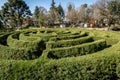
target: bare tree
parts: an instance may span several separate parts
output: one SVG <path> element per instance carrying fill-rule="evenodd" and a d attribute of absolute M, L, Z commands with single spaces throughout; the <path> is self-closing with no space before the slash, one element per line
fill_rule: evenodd
<path fill-rule="evenodd" d="M 71 24 L 76 24 L 78 21 L 78 12 L 75 8 L 73 3 L 69 3 L 67 8 L 68 8 L 66 17 Z"/>

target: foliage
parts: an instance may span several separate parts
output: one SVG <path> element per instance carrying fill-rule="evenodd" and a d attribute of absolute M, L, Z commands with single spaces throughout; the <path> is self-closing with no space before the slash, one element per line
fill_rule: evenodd
<path fill-rule="evenodd" d="M 25 2 L 26 1 L 20 0 L 7 0 L 9 1 L 5 3 L 3 7 L 2 5 L 1 15 L 2 13 L 3 20 L 6 24 L 5 25 L 9 24 L 10 27 L 18 27 L 22 25 L 23 23 L 23 19 L 26 17 L 31 15 L 31 13 L 29 9 L 29 8 Z"/>
<path fill-rule="evenodd" d="M 21 80 L 29 80 L 27 79 L 33 80 L 37 80 L 41 79 L 42 80 L 53 79 L 53 80 L 57 79 L 61 80 L 66 79 L 72 80 L 76 79 L 87 80 L 99 80 L 97 79 L 104 80 L 117 80 L 119 79 L 119 75 L 120 51 L 120 37 L 119 32 L 103 31 L 91 30 L 93 31 L 83 29 L 73 28 L 67 28 L 61 29 L 63 28 L 47 29 L 40 29 L 36 28 L 38 29 L 27 29 L 17 32 L 6 33 L 1 33 L 0 36 L 0 79 L 5 80 L 14 80 L 12 79 Z M 94 40 L 94 41 L 73 46 L 72 42 L 71 43 L 72 46 L 68 47 L 54 48 L 50 49 L 42 48 L 43 50 L 40 49 L 42 54 L 43 55 L 36 55 L 36 53 L 28 51 L 30 50 L 23 46 L 24 49 L 19 48 L 11 47 L 9 46 L 14 46 L 14 44 L 14 43 L 19 42 L 21 42 L 17 45 L 15 45 L 17 47 L 25 42 L 29 42 L 32 44 L 27 43 L 29 48 L 29 46 L 33 46 L 34 47 L 35 46 L 31 43 L 40 39 L 40 37 L 42 41 L 44 37 L 49 39 L 45 40 L 39 44 L 39 48 L 40 47 L 46 46 L 47 42 L 49 42 L 50 38 L 54 37 L 58 37 L 58 38 L 62 36 L 61 40 L 57 40 L 56 43 L 59 41 L 63 42 L 63 40 L 68 41 L 75 37 L 77 35 L 78 38 L 73 39 L 75 40 L 81 38 L 88 37 L 91 35 Z M 59 58 L 61 59 L 56 59 L 52 56 L 50 54 L 56 55 L 61 57 Z M 50 51 L 55 51 L 59 50 L 61 51 L 55 52 L 51 52 L 49 55 L 47 52 Z M 82 53 L 83 51 L 83 55 L 76 54 L 78 51 Z M 78 36 L 78 34 L 83 34 L 85 35 L 83 36 Z M 62 56 L 58 54 L 61 52 Z M 64 57 L 67 55 L 69 57 Z M 86 36 L 85 33 L 86 33 L 88 34 Z M 10 40 L 10 45 L 9 43 Z"/>
<path fill-rule="evenodd" d="M 65 16 L 64 10 L 63 9 L 61 5 L 60 3 L 56 9 L 59 15 L 59 21 L 62 22 L 63 22 L 63 20 Z"/>
<path fill-rule="evenodd" d="M 94 39 L 90 36 L 86 36 L 88 37 L 79 38 L 67 40 L 60 40 L 56 41 L 58 40 L 52 41 L 50 41 L 46 43 L 46 49 L 57 48 L 64 47 L 68 47 L 77 45 L 88 42 L 92 42 L 93 40 Z"/>
<path fill-rule="evenodd" d="M 35 9 L 34 13 L 35 21 L 39 22 L 38 23 L 37 27 L 38 26 L 44 26 L 45 25 L 46 17 L 47 10 L 43 7 L 41 5 L 40 7 L 36 6 Z"/>
<path fill-rule="evenodd" d="M 35 8 L 34 15 L 37 20 L 39 16 L 39 7 L 37 5 Z"/>
<path fill-rule="evenodd" d="M 46 51 L 45 55 L 47 53 L 48 54 L 47 57 L 50 58 L 56 59 L 68 57 L 75 56 L 85 55 L 91 53 L 104 49 L 106 46 L 106 42 L 103 40 L 99 40 L 101 41 L 97 41 L 89 43 L 79 45 L 79 44 L 74 46 L 70 46 L 64 47 L 64 46 L 63 44 L 63 48 L 58 48 L 60 47 L 51 49 L 46 50 Z"/>

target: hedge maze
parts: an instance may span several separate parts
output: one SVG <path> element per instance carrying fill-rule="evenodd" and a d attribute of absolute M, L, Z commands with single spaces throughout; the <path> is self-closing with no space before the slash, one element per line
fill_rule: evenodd
<path fill-rule="evenodd" d="M 120 62 L 120 41 L 119 43 L 120 38 L 119 31 L 118 33 L 114 32 L 100 31 L 92 30 L 92 31 L 81 29 L 71 28 L 61 29 L 58 28 L 54 29 L 29 29 L 18 31 L 8 33 L 0 34 L 0 79 L 3 80 L 29 80 L 27 79 L 34 80 L 53 80 L 57 79 L 61 80 L 66 79 L 72 80 L 76 79 L 83 80 L 99 80 L 97 79 L 104 80 L 104 79 L 115 80 L 120 79 L 120 66 L 119 68 Z"/>

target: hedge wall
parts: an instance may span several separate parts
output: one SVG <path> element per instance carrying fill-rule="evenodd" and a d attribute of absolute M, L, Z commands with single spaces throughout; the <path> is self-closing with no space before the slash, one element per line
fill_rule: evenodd
<path fill-rule="evenodd" d="M 116 51 L 120 49 L 120 47 L 118 47 L 120 44 L 120 43 L 118 44 L 117 44 L 111 48 L 109 48 L 95 54 L 94 54 L 83 56 L 68 58 L 61 59 L 57 60 L 48 60 L 47 62 L 43 63 L 45 61 L 38 59 L 40 60 L 30 61 L 9 61 L 1 60 L 0 63 L 0 79 L 3 80 L 23 80 L 57 80 L 55 79 L 64 80 L 84 80 L 118 80 L 118 77 L 116 73 L 116 68 L 120 61 L 120 52 L 118 52 Z M 108 51 L 112 51 L 110 52 L 108 54 Z"/>
<path fill-rule="evenodd" d="M 7 37 L 12 33 L 6 33 L 2 35 L 0 35 L 0 44 L 5 45 L 7 45 Z"/>
<path fill-rule="evenodd" d="M 21 48 L 26 49 L 26 48 L 34 50 L 37 50 L 39 48 L 41 41 L 41 39 L 39 38 L 31 37 L 27 38 L 30 40 L 28 41 L 26 41 L 15 39 L 16 37 L 20 37 L 16 34 L 11 34 L 13 35 L 9 35 L 7 39 L 7 45 L 8 43 L 9 47 L 16 48 Z"/>
<path fill-rule="evenodd" d="M 104 50 L 94 53 L 86 55 L 80 56 L 73 56 L 65 58 L 58 59 L 54 59 L 53 56 L 50 58 L 49 59 L 47 51 L 45 51 L 42 56 L 39 57 L 34 54 L 29 52 L 29 50 L 11 48 L 5 44 L 2 44 L 4 41 L 6 44 L 6 39 L 8 35 L 4 36 L 5 37 L 3 41 L 3 42 L 1 41 L 3 38 L 0 37 L 0 43 L 1 43 L 0 48 L 0 80 L 57 80 L 55 79 L 62 80 L 119 80 L 120 78 L 120 41 L 118 44 L 117 42 L 120 40 L 119 36 L 120 35 L 113 32 L 106 32 L 100 31 L 98 34 L 98 31 L 91 31 L 95 34 L 94 37 L 98 36 L 96 37 L 104 38 L 103 33 L 106 37 L 107 34 L 106 40 L 109 39 L 108 43 L 114 42 L 115 41 L 115 43 L 111 43 L 115 45 L 113 45 L 108 48 L 105 48 Z M 88 49 L 90 49 L 94 48 L 95 50 L 102 49 L 100 46 L 102 47 L 103 45 L 102 43 L 97 44 L 97 43 L 95 40 L 96 44 L 94 46 L 97 45 L 99 45 L 99 47 L 94 47 L 92 44 L 95 42 L 90 43 L 85 43 L 87 44 L 86 47 L 82 50 L 88 51 Z M 23 36 L 27 37 L 25 41 L 29 41 L 29 39 L 33 37 L 31 34 L 39 34 L 35 32 L 31 33 L 31 32 Z M 73 29 L 66 32 L 64 33 L 67 34 L 71 34 L 72 31 L 79 31 L 78 28 L 77 29 Z M 11 38 L 20 41 L 25 40 L 23 39 L 25 38 L 21 39 L 17 37 L 15 38 Z M 52 33 L 50 32 L 45 32 L 43 29 L 43 33 Z M 77 51 L 77 49 L 72 48 L 74 49 L 73 51 Z M 106 47 L 104 40 L 103 41 L 103 42 Z M 72 50 L 68 52 L 72 53 Z M 92 46 L 87 46 L 88 44 Z M 39 59 L 34 59 L 37 57 Z M 78 35 L 76 32 L 75 35 Z M 116 41 L 114 40 L 117 39 L 118 41 Z M 49 40 L 50 36 L 49 38 L 46 40 Z M 53 33 L 56 34 L 57 32 Z M 65 52 L 61 53 L 64 54 Z M 88 31 L 86 30 L 85 30 L 86 32 Z M 41 42 L 44 43 L 44 42 L 45 41 Z M 64 29 L 67 30 L 69 29 Z M 81 44 L 84 45 L 86 44 Z M 35 60 L 30 60 L 33 59 Z M 111 40 L 112 38 L 112 42 Z"/>
<path fill-rule="evenodd" d="M 50 41 L 54 41 L 63 40 L 74 39 L 87 36 L 88 34 L 86 32 L 82 32 L 78 34 L 70 34 L 64 35 L 66 34 L 62 35 L 64 34 L 59 34 L 55 37 L 50 38 L 49 42 Z"/>
<path fill-rule="evenodd" d="M 83 44 L 70 47 L 58 48 L 56 48 L 45 50 L 45 53 L 42 55 L 47 54 L 47 57 L 50 58 L 57 59 L 67 57 L 77 56 L 81 55 L 85 55 L 86 54 L 95 52 L 103 49 L 106 48 L 107 44 L 106 46 L 106 41 L 104 40 L 99 40 L 94 42 L 88 43 Z"/>
<path fill-rule="evenodd" d="M 86 37 L 78 38 L 74 39 L 66 40 L 52 41 L 47 42 L 46 45 L 46 49 L 57 48 L 64 47 L 68 47 L 78 45 L 83 43 L 92 42 L 93 40 L 94 39 L 90 36 L 88 36 Z"/>
<path fill-rule="evenodd" d="M 39 38 L 33 37 L 27 37 L 26 40 L 27 41 L 19 40 L 18 41 L 19 35 L 17 35 L 21 33 L 14 33 L 16 34 L 12 34 L 8 36 L 7 40 L 8 48 L 0 48 L 4 50 L 1 50 L 1 53 L 3 53 L 7 54 L 7 52 L 13 56 L 13 58 L 9 57 L 12 59 L 17 59 L 17 57 L 20 57 L 18 59 L 25 59 L 23 58 L 27 59 L 34 59 L 39 57 L 42 53 L 42 52 L 45 48 L 43 41 Z M 23 54 L 23 57 L 22 56 Z"/>
<path fill-rule="evenodd" d="M 117 75 L 119 78 L 120 80 L 120 62 L 117 66 L 116 71 Z"/>
<path fill-rule="evenodd" d="M 0 45 L 0 59 L 9 60 L 31 60 L 37 58 L 38 58 L 38 56 L 32 52 L 32 54 L 29 50 L 25 49 L 15 49 L 5 46 Z"/>

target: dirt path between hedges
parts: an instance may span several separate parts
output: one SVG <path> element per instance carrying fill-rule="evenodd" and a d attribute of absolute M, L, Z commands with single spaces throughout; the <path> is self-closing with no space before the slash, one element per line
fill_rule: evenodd
<path fill-rule="evenodd" d="M 85 29 L 94 30 L 101 30 L 108 31 L 108 28 L 87 28 Z"/>

